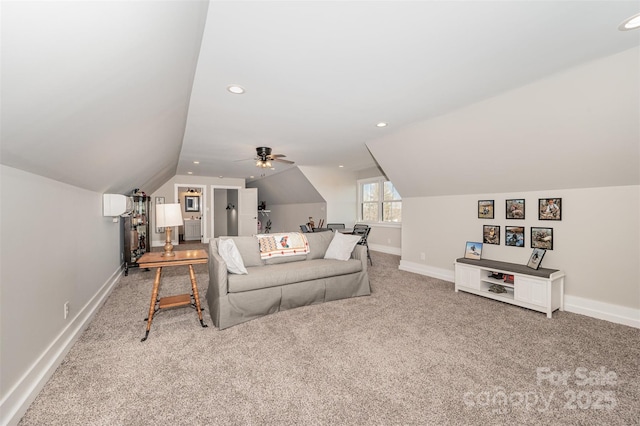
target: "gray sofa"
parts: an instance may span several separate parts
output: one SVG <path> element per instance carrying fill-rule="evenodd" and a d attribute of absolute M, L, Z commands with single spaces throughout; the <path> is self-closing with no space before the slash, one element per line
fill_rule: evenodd
<path fill-rule="evenodd" d="M 206 296 L 212 320 L 219 329 L 223 329 L 282 310 L 329 301 L 358 296 L 370 295 L 366 246 L 356 245 L 348 261 L 323 258 L 333 236 L 331 232 L 306 233 L 310 251 L 309 254 L 261 260 L 257 237 L 226 237 L 234 240 L 248 273 L 241 275 L 228 273 L 226 264 L 218 252 L 218 239 L 211 240 L 209 250 L 209 284 Z"/>

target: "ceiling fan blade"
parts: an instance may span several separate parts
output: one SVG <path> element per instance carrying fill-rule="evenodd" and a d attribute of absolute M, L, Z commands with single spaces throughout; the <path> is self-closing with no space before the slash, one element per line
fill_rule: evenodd
<path fill-rule="evenodd" d="M 271 160 L 273 161 L 288 164 L 294 164 L 294 161 L 291 161 L 278 158 L 275 158 Z"/>
<path fill-rule="evenodd" d="M 272 154 L 269 156 L 273 158 L 272 159 L 278 158 L 281 157 L 286 157 L 286 155 L 280 154 Z"/>

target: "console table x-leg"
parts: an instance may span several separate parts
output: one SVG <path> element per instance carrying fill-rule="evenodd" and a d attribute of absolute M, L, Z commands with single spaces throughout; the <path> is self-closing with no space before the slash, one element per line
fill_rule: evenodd
<path fill-rule="evenodd" d="M 148 338 L 154 314 L 161 309 L 190 305 L 196 309 L 202 327 L 208 327 L 204 324 L 194 268 L 193 264 L 206 264 L 208 257 L 205 250 L 187 250 L 185 251 L 176 251 L 174 256 L 168 257 L 159 252 L 145 253 L 138 261 L 140 268 L 157 268 L 152 291 L 145 335 L 140 341 L 144 341 Z M 163 267 L 176 266 L 181 266 L 188 265 L 192 291 L 191 294 L 183 294 L 158 298 L 159 291 Z"/>

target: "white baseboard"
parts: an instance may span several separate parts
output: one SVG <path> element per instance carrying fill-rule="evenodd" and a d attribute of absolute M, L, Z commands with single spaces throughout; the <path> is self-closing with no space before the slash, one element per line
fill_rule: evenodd
<path fill-rule="evenodd" d="M 388 254 L 391 254 L 400 256 L 402 253 L 401 248 L 397 247 L 386 246 L 377 244 L 373 244 L 369 243 L 369 249 L 373 251 L 376 251 Z"/>
<path fill-rule="evenodd" d="M 402 270 L 428 276 L 450 282 L 454 282 L 454 271 L 440 268 L 437 268 L 422 264 L 418 263 L 401 260 L 400 263 L 399 269 Z"/>
<path fill-rule="evenodd" d="M 569 295 L 565 295 L 564 300 L 564 310 L 570 312 L 608 321 L 633 327 L 640 328 L 640 310 Z M 445 269 L 431 267 L 423 264 L 401 260 L 399 269 L 452 282 L 454 282 L 455 276 L 454 271 Z"/>
<path fill-rule="evenodd" d="M 119 267 L 106 282 L 61 332 L 8 393 L 0 403 L 0 425 L 17 425 L 20 420 L 54 372 L 78 338 L 88 325 L 98 310 L 106 300 L 124 271 Z"/>
<path fill-rule="evenodd" d="M 575 296 L 565 295 L 564 300 L 564 307 L 565 311 L 571 312 L 584 315 L 595 318 L 604 320 L 637 328 L 640 328 L 640 310 L 622 306 L 596 301 Z"/>

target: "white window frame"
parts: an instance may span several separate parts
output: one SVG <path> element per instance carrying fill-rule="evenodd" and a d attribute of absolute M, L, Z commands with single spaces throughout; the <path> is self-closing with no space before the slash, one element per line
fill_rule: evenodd
<path fill-rule="evenodd" d="M 376 225 L 394 227 L 400 227 L 403 222 L 382 221 L 383 215 L 384 193 L 384 182 L 392 182 L 383 176 L 378 177 L 357 180 L 357 215 L 359 223 L 366 223 L 372 225 Z M 364 221 L 362 215 L 363 195 L 362 188 L 364 184 L 369 184 L 372 183 L 379 183 L 379 201 L 377 201 L 378 207 L 378 216 L 380 220 L 375 222 L 369 221 Z M 397 201 L 402 202 L 402 198 L 393 201 Z"/>

